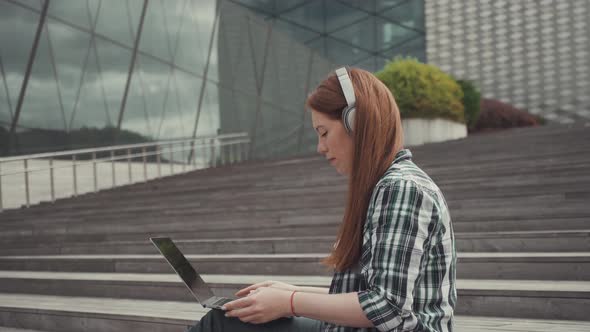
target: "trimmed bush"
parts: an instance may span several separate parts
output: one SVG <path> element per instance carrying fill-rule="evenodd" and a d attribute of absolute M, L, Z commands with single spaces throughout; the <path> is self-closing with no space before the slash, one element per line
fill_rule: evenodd
<path fill-rule="evenodd" d="M 477 87 L 471 81 L 463 80 L 457 80 L 457 82 L 460 86 L 463 92 L 463 96 L 462 101 L 464 108 L 465 116 L 465 120 L 468 128 L 473 128 L 476 122 L 480 112 L 481 94 Z"/>
<path fill-rule="evenodd" d="M 461 88 L 454 79 L 435 66 L 421 63 L 415 59 L 405 58 L 396 58 L 375 74 L 390 90 L 396 99 L 402 118 L 444 118 L 463 123 L 465 122 L 464 107 L 462 101 L 463 93 Z"/>
<path fill-rule="evenodd" d="M 506 103 L 496 100 L 483 98 L 481 102 L 481 111 L 473 129 L 474 132 L 481 131 L 487 131 L 518 127 L 535 126 L 539 126 L 540 122 L 537 117 Z"/>

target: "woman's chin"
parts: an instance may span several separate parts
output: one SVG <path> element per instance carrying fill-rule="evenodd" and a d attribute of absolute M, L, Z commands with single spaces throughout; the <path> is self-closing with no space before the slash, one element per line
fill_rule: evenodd
<path fill-rule="evenodd" d="M 342 175 L 343 176 L 348 176 L 348 172 L 347 172 L 344 170 L 340 168 L 336 167 L 335 168 L 338 174 Z"/>

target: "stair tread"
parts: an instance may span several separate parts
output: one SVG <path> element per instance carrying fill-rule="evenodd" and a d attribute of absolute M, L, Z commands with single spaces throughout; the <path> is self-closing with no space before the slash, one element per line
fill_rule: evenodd
<path fill-rule="evenodd" d="M 534 258 L 553 257 L 584 258 L 590 258 L 590 251 L 586 252 L 457 252 L 458 257 L 471 258 Z M 123 254 L 119 255 L 22 255 L 0 256 L 0 259 L 15 260 L 38 259 L 60 259 L 67 260 L 86 259 L 90 260 L 95 259 L 156 259 L 160 258 L 163 259 L 161 255 L 155 254 Z M 191 259 L 270 259 L 274 258 L 289 259 L 287 258 L 295 259 L 299 258 L 306 259 L 310 258 L 313 259 L 326 257 L 327 253 L 289 253 L 287 254 L 221 254 L 199 255 L 189 254 L 184 257 Z"/>
<path fill-rule="evenodd" d="M 21 271 L 0 271 L 0 279 L 35 279 L 58 280 L 81 280 L 104 281 L 148 282 L 177 283 L 181 282 L 178 276 L 172 273 L 94 273 L 72 272 L 43 272 Z M 457 279 L 457 289 L 462 290 L 499 290 L 532 291 L 571 292 L 588 293 L 590 296 L 590 281 L 539 280 L 508 280 L 486 279 Z M 267 275 L 249 275 L 201 274 L 202 278 L 208 283 L 215 284 L 249 285 L 267 280 L 274 280 L 302 286 L 330 287 L 331 277 L 327 276 Z"/>
<path fill-rule="evenodd" d="M 209 309 L 203 309 L 198 303 L 167 301 L 135 300 L 94 298 L 15 294 L 0 294 L 0 308 L 54 312 L 68 312 L 114 316 L 132 316 L 145 321 L 164 319 L 179 321 L 181 323 L 190 324 L 204 315 Z M 574 332 L 588 331 L 590 327 L 590 322 L 566 320 L 529 319 L 468 316 L 455 316 L 455 331 L 459 332 L 476 331 L 484 332 L 501 331 L 546 331 L 559 329 Z"/>
<path fill-rule="evenodd" d="M 43 295 L 19 294 L 14 294 L 0 293 L 0 308 L 5 307 L 13 308 L 84 313 L 137 316 L 147 318 L 157 318 L 176 319 L 189 321 L 193 321 L 198 319 L 208 311 L 197 303 L 173 301 L 119 299 L 84 297 L 74 297 Z"/>

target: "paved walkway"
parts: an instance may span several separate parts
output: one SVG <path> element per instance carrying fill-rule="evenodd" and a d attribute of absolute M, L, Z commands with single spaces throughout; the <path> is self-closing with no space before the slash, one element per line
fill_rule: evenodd
<path fill-rule="evenodd" d="M 29 160 L 28 165 L 29 170 L 35 170 L 29 174 L 30 205 L 45 201 L 51 201 L 51 184 L 48 160 Z M 115 162 L 115 185 L 119 186 L 140 182 L 158 177 L 158 163 L 146 163 L 144 176 L 144 163 Z M 4 209 L 18 208 L 26 203 L 25 178 L 24 174 L 0 176 L 0 180 L 2 205 Z M 54 160 L 54 189 L 56 199 L 74 196 L 74 176 L 72 162 Z M 92 163 L 76 166 L 77 189 L 78 195 L 94 191 L 94 173 Z M 111 163 L 97 164 L 97 190 L 113 188 L 113 167 Z M 24 162 L 3 162 L 0 166 L 0 174 L 5 174 L 24 171 Z M 179 164 L 172 165 L 167 163 L 161 163 L 160 168 L 161 177 L 183 172 L 183 166 Z M 186 171 L 206 167 L 200 163 L 193 168 L 186 166 Z M 129 175 L 129 169 L 131 169 L 131 179 Z"/>

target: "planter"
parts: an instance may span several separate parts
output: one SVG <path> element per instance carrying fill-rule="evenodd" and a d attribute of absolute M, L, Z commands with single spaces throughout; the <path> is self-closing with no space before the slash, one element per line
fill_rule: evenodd
<path fill-rule="evenodd" d="M 428 143 L 448 141 L 467 137 L 467 128 L 465 124 L 443 119 L 421 119 L 414 118 L 410 119 L 403 119 L 402 124 L 404 131 L 404 146 L 414 146 Z"/>

